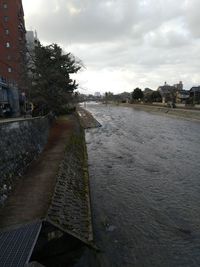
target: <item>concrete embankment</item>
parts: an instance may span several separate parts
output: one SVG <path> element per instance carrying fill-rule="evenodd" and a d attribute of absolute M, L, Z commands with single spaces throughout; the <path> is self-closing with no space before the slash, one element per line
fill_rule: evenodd
<path fill-rule="evenodd" d="M 74 116 L 73 121 L 73 128 L 67 143 L 65 143 L 65 148 L 63 160 L 60 164 L 57 176 L 57 180 L 53 197 L 48 213 L 48 219 L 56 225 L 57 225 L 68 233 L 87 243 L 91 242 L 93 238 L 90 202 L 89 180 L 86 145 L 85 142 L 85 134 L 77 116 Z"/>
<path fill-rule="evenodd" d="M 93 128 L 101 127 L 101 124 L 93 117 L 91 113 L 84 109 L 80 107 L 78 107 L 77 110 L 80 120 L 81 125 L 84 129 Z"/>
<path fill-rule="evenodd" d="M 134 109 L 141 110 L 154 113 L 161 114 L 166 116 L 177 117 L 184 119 L 199 121 L 200 121 L 200 110 L 184 109 L 174 108 L 170 108 L 159 106 L 150 105 L 136 104 L 130 104 L 126 103 L 124 104 L 120 104 L 120 106 L 122 106 L 129 107 Z"/>

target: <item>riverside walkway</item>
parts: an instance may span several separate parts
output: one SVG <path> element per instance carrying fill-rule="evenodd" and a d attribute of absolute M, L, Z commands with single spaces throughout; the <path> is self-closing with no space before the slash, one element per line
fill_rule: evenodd
<path fill-rule="evenodd" d="M 18 181 L 13 192 L 8 198 L 4 206 L 0 208 L 0 266 L 17 266 L 4 264 L 10 261 L 10 257 L 6 256 L 10 253 L 14 257 L 12 260 L 14 265 L 22 255 L 31 255 L 31 252 L 34 248 L 43 225 L 50 224 L 55 228 L 84 242 L 90 245 L 93 239 L 90 204 L 89 179 L 87 168 L 87 157 L 84 132 L 77 114 L 72 115 L 64 116 L 55 121 L 50 131 L 48 142 L 44 150 L 36 160 L 32 162 L 24 174 Z M 19 237 L 23 235 L 28 245 L 24 248 L 24 241 Z M 27 263 L 29 259 L 28 256 L 24 259 Z M 23 266 L 20 262 L 18 266 Z"/>

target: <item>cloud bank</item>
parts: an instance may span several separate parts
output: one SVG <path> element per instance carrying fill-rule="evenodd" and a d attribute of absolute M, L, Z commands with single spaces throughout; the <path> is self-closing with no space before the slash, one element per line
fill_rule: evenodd
<path fill-rule="evenodd" d="M 36 1 L 23 0 L 26 24 L 27 28 L 32 28 L 37 30 L 41 41 L 45 43 L 50 43 L 55 42 L 61 45 L 66 51 L 70 51 L 80 58 L 84 63 L 87 69 L 78 75 L 78 80 L 81 87 L 87 92 L 103 91 L 110 90 L 114 92 L 131 91 L 137 86 L 142 88 L 149 87 L 155 89 L 166 81 L 171 84 L 176 83 L 182 80 L 187 90 L 193 85 L 200 84 L 199 70 L 200 64 L 198 57 L 200 50 L 200 17 L 198 13 L 200 6 L 199 0 L 128 0 L 124 1 L 120 0 L 50 0 Z"/>

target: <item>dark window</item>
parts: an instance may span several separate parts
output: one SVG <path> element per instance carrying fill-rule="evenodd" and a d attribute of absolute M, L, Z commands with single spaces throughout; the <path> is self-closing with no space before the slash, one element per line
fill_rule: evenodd
<path fill-rule="evenodd" d="M 4 16 L 4 21 L 7 22 L 8 20 L 8 16 Z"/>
<path fill-rule="evenodd" d="M 9 30 L 7 29 L 5 29 L 5 34 L 8 35 L 9 35 Z"/>

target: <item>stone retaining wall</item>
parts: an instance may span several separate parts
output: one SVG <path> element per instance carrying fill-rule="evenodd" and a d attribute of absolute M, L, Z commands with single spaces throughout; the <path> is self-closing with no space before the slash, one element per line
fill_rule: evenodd
<path fill-rule="evenodd" d="M 60 165 L 57 176 L 57 182 L 55 188 L 55 190 L 50 207 L 48 211 L 47 220 L 60 229 L 90 245 L 92 243 L 93 237 L 91 215 L 89 186 L 89 178 L 87 156 L 87 150 L 85 140 L 85 134 L 83 129 L 80 124 L 78 116 L 73 118 L 73 131 L 70 138 L 65 146 L 65 154 L 63 160 Z"/>
<path fill-rule="evenodd" d="M 1 122 L 0 125 L 0 205 L 4 202 L 7 196 L 12 189 L 17 179 L 22 175 L 25 170 L 27 166 L 43 149 L 47 141 L 49 133 L 49 119 L 46 117 L 42 117 L 38 118 L 34 118 L 15 121 Z"/>

